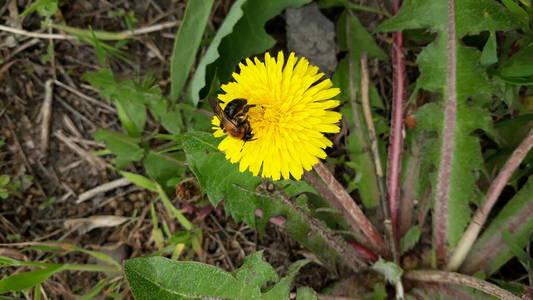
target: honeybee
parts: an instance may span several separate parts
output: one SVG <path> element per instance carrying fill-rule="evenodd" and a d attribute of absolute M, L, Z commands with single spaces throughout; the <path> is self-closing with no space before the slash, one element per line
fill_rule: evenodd
<path fill-rule="evenodd" d="M 255 140 L 253 137 L 252 129 L 249 122 L 247 113 L 251 107 L 255 107 L 255 105 L 249 105 L 245 99 L 235 99 L 229 102 L 223 110 L 218 101 L 209 97 L 209 102 L 216 116 L 220 121 L 220 128 L 226 133 L 235 138 L 240 139 L 246 142 Z"/>

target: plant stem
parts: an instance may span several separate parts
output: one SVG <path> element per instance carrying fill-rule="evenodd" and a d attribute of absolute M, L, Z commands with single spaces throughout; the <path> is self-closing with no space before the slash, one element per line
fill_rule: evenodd
<path fill-rule="evenodd" d="M 509 292 L 491 283 L 477 278 L 462 274 L 453 272 L 422 270 L 414 270 L 408 271 L 404 274 L 404 278 L 405 278 L 417 281 L 443 283 L 456 284 L 473 288 L 475 289 L 504 300 L 519 300 L 520 298 Z"/>
<path fill-rule="evenodd" d="M 403 32 L 394 32 L 393 37 L 394 41 L 392 54 L 393 66 L 393 90 L 390 139 L 390 143 L 388 153 L 387 180 L 388 194 L 388 200 L 394 237 L 396 242 L 399 240 L 399 224 L 400 194 L 401 158 L 403 150 L 403 137 L 404 123 L 403 119 L 404 115 L 405 89 L 406 82 L 405 75 L 405 58 L 403 52 Z M 396 0 L 394 3 L 394 14 L 396 14 L 401 5 L 402 0 Z"/>
<path fill-rule="evenodd" d="M 445 269 L 449 271 L 455 271 L 460 267 L 478 236 L 490 212 L 508 181 L 514 172 L 526 156 L 533 146 L 533 128 L 528 134 L 528 135 L 515 150 L 502 168 L 499 173 L 490 186 L 488 190 L 486 199 L 482 206 L 479 207 L 475 213 L 470 224 L 455 249 L 449 263 Z"/>
<path fill-rule="evenodd" d="M 369 97 L 369 76 L 367 62 L 367 55 L 363 54 L 361 57 L 361 95 L 363 111 L 368 131 L 368 138 L 370 142 L 371 150 L 371 155 L 374 163 L 374 167 L 378 178 L 378 184 L 381 206 L 383 212 L 386 237 L 388 241 L 388 245 L 391 250 L 393 260 L 397 263 L 399 262 L 399 253 L 395 237 L 394 239 L 390 215 L 389 205 L 387 201 L 387 189 L 385 183 L 385 177 L 379 153 L 377 136 L 372 116 Z"/>
<path fill-rule="evenodd" d="M 329 171 L 323 163 L 320 162 L 313 166 L 315 170 L 325 183 L 329 190 L 336 196 L 338 201 L 341 205 L 348 217 L 346 220 L 355 231 L 360 231 L 369 239 L 369 247 L 376 251 L 378 253 L 382 255 L 386 252 L 384 242 L 381 235 L 378 231 L 343 187 Z"/>
<path fill-rule="evenodd" d="M 448 225 L 448 203 L 450 195 L 451 177 L 453 158 L 453 152 L 455 144 L 455 135 L 457 112 L 456 68 L 457 61 L 456 44 L 455 17 L 455 0 L 448 0 L 448 52 L 447 75 L 447 98 L 445 106 L 443 135 L 441 136 L 442 142 L 440 160 L 438 169 L 433 218 L 433 245 L 438 263 L 444 263 L 446 259 L 447 255 Z"/>

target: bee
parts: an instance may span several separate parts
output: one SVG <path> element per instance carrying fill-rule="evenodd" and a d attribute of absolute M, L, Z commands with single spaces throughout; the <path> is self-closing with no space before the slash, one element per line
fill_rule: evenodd
<path fill-rule="evenodd" d="M 255 107 L 255 105 L 249 105 L 245 99 L 235 99 L 229 102 L 223 110 L 218 101 L 209 97 L 209 102 L 216 116 L 220 121 L 220 128 L 226 133 L 235 138 L 242 140 L 245 142 L 256 140 L 253 137 L 252 129 L 249 122 L 247 113 L 251 107 Z"/>

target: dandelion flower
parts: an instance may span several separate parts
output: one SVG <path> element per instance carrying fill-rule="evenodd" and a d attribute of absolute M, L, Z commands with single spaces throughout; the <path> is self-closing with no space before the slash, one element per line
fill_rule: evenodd
<path fill-rule="evenodd" d="M 294 53 L 290 54 L 286 62 L 283 53 L 279 52 L 276 59 L 266 52 L 263 63 L 256 57 L 239 64 L 240 72 L 232 74 L 235 81 L 221 86 L 224 93 L 218 95 L 222 108 L 236 98 L 246 99 L 248 104 L 252 106 L 247 113 L 254 140 L 245 142 L 241 139 L 226 135 L 220 127 L 220 120 L 215 116 L 212 121 L 215 137 L 227 136 L 219 143 L 218 147 L 232 163 L 239 162 L 239 171 L 250 170 L 254 175 L 277 180 L 282 178 L 289 179 L 291 175 L 299 181 L 304 170 L 311 170 L 318 160 L 326 157 L 325 148 L 332 146 L 332 142 L 324 136 L 324 133 L 337 133 L 340 129 L 336 123 L 342 118 L 340 113 L 327 110 L 339 106 L 340 101 L 330 99 L 340 93 L 339 88 L 332 88 L 332 82 L 328 79 L 318 82 L 325 74 L 319 73 L 318 67 L 310 65 L 307 59 L 296 57 Z"/>

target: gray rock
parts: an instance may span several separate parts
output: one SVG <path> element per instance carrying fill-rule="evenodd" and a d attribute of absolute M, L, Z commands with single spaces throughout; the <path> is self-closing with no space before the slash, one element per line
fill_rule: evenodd
<path fill-rule="evenodd" d="M 318 66 L 322 72 L 330 74 L 335 70 L 337 65 L 335 35 L 335 28 L 333 23 L 321 13 L 316 2 L 299 8 L 290 8 L 286 10 L 286 26 L 288 49 L 295 52 L 298 56 L 305 56 L 314 65 Z"/>

